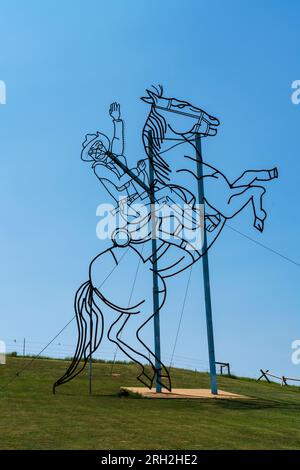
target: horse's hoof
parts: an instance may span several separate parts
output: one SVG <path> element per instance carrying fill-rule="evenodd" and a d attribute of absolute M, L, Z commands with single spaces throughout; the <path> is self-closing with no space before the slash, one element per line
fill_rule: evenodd
<path fill-rule="evenodd" d="M 170 377 L 166 376 L 160 376 L 160 379 L 157 380 L 158 384 L 160 384 L 162 388 L 164 388 L 170 392 L 171 392 L 172 388 L 171 386 Z M 162 379 L 166 379 L 167 380 L 162 380 Z"/>
<path fill-rule="evenodd" d="M 147 375 L 145 373 L 141 373 L 137 378 L 140 382 L 148 388 L 151 389 L 153 384 L 154 376 L 152 379 Z"/>
<path fill-rule="evenodd" d="M 263 232 L 264 228 L 264 222 L 263 220 L 258 218 L 259 217 L 256 217 L 254 222 L 254 226 L 259 232 Z"/>
<path fill-rule="evenodd" d="M 276 166 L 275 168 L 274 168 L 270 170 L 269 171 L 270 180 L 278 178 L 278 170 Z"/>
<path fill-rule="evenodd" d="M 159 369 L 156 373 L 157 384 L 158 383 L 162 387 L 166 389 L 170 392 L 171 392 L 171 382 L 170 377 L 167 373 L 166 375 L 161 374 L 160 370 Z"/>

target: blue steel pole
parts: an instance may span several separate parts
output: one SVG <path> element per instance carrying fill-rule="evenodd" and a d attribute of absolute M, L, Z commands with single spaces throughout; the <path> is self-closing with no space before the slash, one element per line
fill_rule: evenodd
<path fill-rule="evenodd" d="M 91 296 L 89 300 L 90 302 L 90 336 L 89 355 L 89 394 L 92 395 L 92 367 L 93 369 L 92 360 L 92 347 L 93 329 L 92 310 L 92 298 Z"/>
<path fill-rule="evenodd" d="M 212 311 L 210 287 L 209 266 L 207 248 L 207 239 L 205 225 L 202 232 L 203 233 L 202 248 L 203 252 L 202 261 L 203 271 L 204 289 L 205 299 L 206 319 L 207 331 L 208 347 L 210 370 L 210 375 L 211 391 L 214 395 L 218 394 L 217 383 L 215 358 L 214 337 L 213 328 Z M 197 176 L 198 182 L 198 203 L 203 205 L 203 225 L 204 223 L 204 217 L 205 213 L 204 208 L 205 201 L 204 196 L 204 191 L 203 172 L 202 159 L 201 138 L 200 134 L 196 134 L 195 144 L 196 143 Z"/>
<path fill-rule="evenodd" d="M 149 164 L 149 172 L 150 194 L 151 211 L 152 231 L 152 247 L 153 269 L 153 311 L 156 312 L 154 316 L 154 332 L 155 354 L 156 358 L 155 365 L 157 373 L 156 376 L 156 392 L 161 393 L 161 354 L 160 331 L 159 304 L 159 292 L 157 268 L 158 268 L 157 261 L 157 251 L 156 228 L 156 220 L 154 211 L 155 199 L 154 177 L 153 164 L 153 148 L 152 133 L 150 130 L 148 134 L 149 152 L 150 159 Z"/>

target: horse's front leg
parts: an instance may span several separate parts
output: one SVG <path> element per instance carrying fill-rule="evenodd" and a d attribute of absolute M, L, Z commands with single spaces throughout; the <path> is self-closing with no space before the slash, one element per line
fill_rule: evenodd
<path fill-rule="evenodd" d="M 224 214 L 226 218 L 231 218 L 238 214 L 250 201 L 252 204 L 254 215 L 254 222 L 253 224 L 256 229 L 262 232 L 264 228 L 264 222 L 268 214 L 263 210 L 263 196 L 266 191 L 264 187 L 260 186 L 250 186 L 239 192 L 235 191 L 229 198 L 226 214 Z"/>
<path fill-rule="evenodd" d="M 243 187 L 252 185 L 254 182 L 259 181 L 269 181 L 273 179 L 278 178 L 278 170 L 275 166 L 275 168 L 268 170 L 248 170 L 243 173 L 240 177 L 231 184 L 231 187 Z"/>

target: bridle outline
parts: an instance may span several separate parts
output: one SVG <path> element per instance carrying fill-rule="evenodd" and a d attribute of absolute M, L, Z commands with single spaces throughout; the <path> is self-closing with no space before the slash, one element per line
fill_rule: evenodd
<path fill-rule="evenodd" d="M 154 104 L 152 105 L 156 108 L 159 109 L 178 114 L 196 119 L 197 119 L 197 122 L 194 127 L 196 127 L 195 129 L 195 133 L 198 133 L 202 122 L 203 121 L 206 123 L 207 127 L 206 131 L 204 135 L 208 135 L 209 130 L 211 125 L 214 126 L 214 124 L 211 124 L 204 116 L 204 112 L 201 108 L 199 117 L 197 114 L 187 113 L 183 111 L 179 111 L 172 109 L 171 110 L 173 98 L 169 98 L 167 106 L 165 107 Z M 217 127 L 220 123 L 220 122 L 216 117 L 215 119 L 217 120 L 218 124 L 216 124 Z"/>

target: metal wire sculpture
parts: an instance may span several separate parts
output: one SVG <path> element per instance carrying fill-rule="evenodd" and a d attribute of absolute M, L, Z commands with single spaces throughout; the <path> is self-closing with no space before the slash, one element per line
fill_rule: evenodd
<path fill-rule="evenodd" d="M 124 152 L 124 127 L 119 104 L 112 102 L 109 112 L 113 120 L 114 132 L 112 142 L 106 135 L 99 132 L 86 135 L 81 154 L 81 160 L 92 163 L 91 168 L 116 205 L 114 210 L 119 216 L 119 226 L 111 233 L 111 246 L 93 258 L 89 266 L 89 280 L 83 283 L 76 292 L 74 304 L 78 329 L 78 341 L 73 360 L 64 375 L 54 384 L 53 389 L 73 379 L 83 370 L 92 354 L 98 349 L 105 331 L 109 340 L 117 345 L 120 350 L 140 367 L 139 381 L 151 389 L 155 379 L 164 388 L 171 391 L 171 379 L 168 369 L 142 338 L 142 331 L 162 308 L 166 301 L 167 279 L 177 275 L 191 266 L 204 255 L 205 251 L 185 235 L 185 228 L 194 231 L 205 230 L 208 237 L 207 251 L 219 236 L 227 220 L 234 217 L 249 205 L 253 212 L 253 225 L 259 232 L 263 231 L 267 214 L 263 206 L 263 199 L 266 189 L 262 184 L 278 177 L 277 168 L 246 171 L 232 182 L 219 170 L 203 160 L 194 138 L 215 137 L 220 121 L 187 101 L 164 97 L 162 85 L 146 91 L 146 96 L 140 99 L 151 107 L 142 132 L 145 157 L 137 161 L 136 167 L 129 167 Z M 157 280 L 156 291 L 159 301 L 153 310 L 149 299 L 136 292 L 136 299 L 128 305 L 124 302 L 110 297 L 103 286 L 103 276 L 113 278 L 114 292 L 118 296 L 117 285 L 122 282 L 120 267 L 124 258 L 129 252 L 142 266 L 141 277 L 154 272 Z M 205 191 L 203 217 L 199 223 L 199 209 L 196 203 L 195 188 L 200 179 L 195 169 L 197 161 L 201 161 Z M 124 338 L 124 333 L 135 328 L 136 333 L 134 345 Z M 145 209 L 143 214 L 134 206 L 142 202 Z M 173 209 L 172 215 L 166 215 L 162 209 Z M 152 372 L 145 368 L 145 363 L 150 363 Z M 103 273 L 104 264 L 108 271 Z"/>

